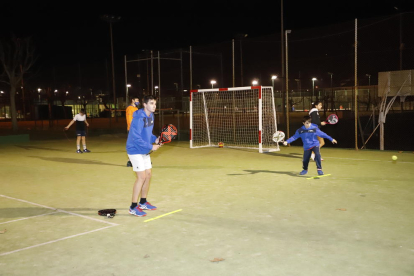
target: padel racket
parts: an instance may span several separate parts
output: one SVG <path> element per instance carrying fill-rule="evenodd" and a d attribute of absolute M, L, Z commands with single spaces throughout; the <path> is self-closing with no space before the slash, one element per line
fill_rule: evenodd
<path fill-rule="evenodd" d="M 177 129 L 174 125 L 170 124 L 167 124 L 162 128 L 160 133 L 159 144 L 163 144 L 168 143 L 175 139 L 176 139 L 177 135 L 178 134 Z"/>
<path fill-rule="evenodd" d="M 174 125 L 170 124 L 167 124 L 162 127 L 159 137 L 159 141 L 158 144 L 160 145 L 171 142 L 172 140 L 176 139 L 178 133 L 177 129 Z M 152 150 L 148 153 L 150 154 L 153 152 Z"/>
<path fill-rule="evenodd" d="M 274 133 L 272 137 L 272 140 L 277 143 L 282 142 L 283 142 L 285 137 L 285 133 L 282 131 L 278 131 Z"/>
<path fill-rule="evenodd" d="M 98 211 L 98 215 L 102 216 L 106 216 L 108 218 L 113 218 L 116 214 L 116 209 L 103 209 Z"/>
<path fill-rule="evenodd" d="M 334 124 L 338 123 L 339 119 L 337 115 L 335 114 L 330 114 L 327 118 L 325 122 L 327 124 Z"/>

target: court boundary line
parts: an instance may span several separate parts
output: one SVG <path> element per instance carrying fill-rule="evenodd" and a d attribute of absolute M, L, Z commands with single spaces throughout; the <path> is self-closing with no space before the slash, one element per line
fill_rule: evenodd
<path fill-rule="evenodd" d="M 0 256 L 3 256 L 15 253 L 26 250 L 38 247 L 49 244 L 72 238 L 95 232 L 109 228 L 116 226 L 117 225 L 113 225 L 111 226 L 107 226 L 97 229 L 81 233 L 65 237 L 55 240 L 50 241 L 35 245 L 27 247 L 22 248 L 15 250 L 3 253 L 0 253 Z"/>
<path fill-rule="evenodd" d="M 394 163 L 392 162 L 401 163 L 414 164 L 414 162 L 406 161 L 396 161 L 382 160 L 368 159 L 364 159 L 348 158 L 332 157 L 323 157 L 326 159 L 332 159 L 349 160 L 362 161 L 366 161 L 383 162 L 389 162 Z"/>
<path fill-rule="evenodd" d="M 22 202 L 37 206 L 48 209 L 54 210 L 55 212 L 34 216 L 19 219 L 12 221 L 4 222 L 0 224 L 3 224 L 23 220 L 36 217 L 53 214 L 56 213 L 61 212 L 80 217 L 107 224 L 109 224 L 109 226 L 102 227 L 97 229 L 68 236 L 58 239 L 38 244 L 22 248 L 7 252 L 1 253 L 0 252 L 0 256 L 3 256 L 11 254 L 30 249 L 57 242 L 76 237 L 92 233 L 119 225 L 119 224 L 104 221 L 92 218 L 82 215 L 60 209 L 58 209 L 51 207 L 24 200 L 11 197 L 0 194 L 0 198 L 1 197 Z"/>
<path fill-rule="evenodd" d="M 2 197 L 18 201 L 41 207 L 49 209 L 56 211 L 65 213 L 81 217 L 99 222 L 109 224 L 115 226 L 119 225 L 119 224 L 108 222 L 97 219 L 71 212 L 60 209 L 55 208 L 39 204 L 31 202 L 24 200 L 11 197 L 3 195 L 0 194 L 0 197 Z"/>
<path fill-rule="evenodd" d="M 10 222 L 15 222 L 28 219 L 34 218 L 42 216 L 54 214 L 59 212 L 57 211 L 55 212 L 47 213 L 39 215 L 38 215 L 27 217 L 22 218 L 14 220 L 3 222 L 0 223 L 0 225 L 3 224 L 12 223 Z"/>

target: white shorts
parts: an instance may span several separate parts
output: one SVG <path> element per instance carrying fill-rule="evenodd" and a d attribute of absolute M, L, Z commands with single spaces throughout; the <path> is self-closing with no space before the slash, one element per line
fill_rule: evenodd
<path fill-rule="evenodd" d="M 133 170 L 134 171 L 138 172 L 147 170 L 152 168 L 152 164 L 151 159 L 149 154 L 135 154 L 133 155 L 128 155 L 129 159 L 130 160 L 132 164 Z"/>

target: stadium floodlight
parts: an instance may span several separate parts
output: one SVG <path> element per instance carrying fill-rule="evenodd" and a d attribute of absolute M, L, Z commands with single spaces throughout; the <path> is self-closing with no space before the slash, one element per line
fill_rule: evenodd
<path fill-rule="evenodd" d="M 257 80 L 253 80 L 252 83 L 252 85 L 257 85 L 258 83 L 258 81 Z"/>
<path fill-rule="evenodd" d="M 277 79 L 277 75 L 272 75 L 271 79 L 272 81 L 272 87 L 274 91 L 274 80 Z"/>
<path fill-rule="evenodd" d="M 216 81 L 215 80 L 211 80 L 210 82 L 212 86 L 212 88 L 214 88 L 214 84 L 216 84 Z"/>
<path fill-rule="evenodd" d="M 128 102 L 128 95 L 129 89 L 131 86 L 132 85 L 128 84 L 126 86 L 126 94 L 125 103 L 127 106 Z"/>
<path fill-rule="evenodd" d="M 241 148 L 258 149 L 260 153 L 279 150 L 278 144 L 273 142 L 272 137 L 277 130 L 275 102 L 274 101 L 273 90 L 271 86 L 252 86 L 248 87 L 238 87 L 190 90 L 190 148 L 211 147 L 217 146 L 221 143 L 224 143 L 225 147 L 234 148 Z"/>
<path fill-rule="evenodd" d="M 314 98 L 314 89 L 315 85 L 314 84 L 317 79 L 316 78 L 312 78 L 312 98 Z"/>

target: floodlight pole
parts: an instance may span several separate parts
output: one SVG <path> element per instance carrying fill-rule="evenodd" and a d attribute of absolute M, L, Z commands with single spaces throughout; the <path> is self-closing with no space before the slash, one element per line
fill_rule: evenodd
<path fill-rule="evenodd" d="M 289 130 L 289 123 L 290 125 L 289 118 L 289 101 L 288 82 L 288 34 L 292 33 L 291 32 L 291 30 L 285 30 L 285 53 L 286 63 L 285 61 L 286 72 L 285 76 L 286 82 L 286 120 L 287 125 L 286 128 L 287 133 L 287 137 L 290 137 Z"/>
<path fill-rule="evenodd" d="M 111 52 L 112 72 L 112 81 L 113 97 L 115 113 L 115 116 L 117 122 L 116 103 L 116 99 L 115 82 L 114 63 L 113 43 L 112 27 L 112 23 L 118 22 L 121 18 L 122 17 L 110 15 L 103 15 L 101 18 L 105 21 L 109 23 L 110 31 Z"/>

